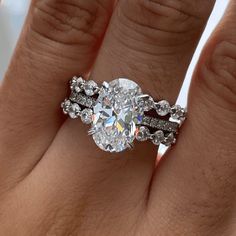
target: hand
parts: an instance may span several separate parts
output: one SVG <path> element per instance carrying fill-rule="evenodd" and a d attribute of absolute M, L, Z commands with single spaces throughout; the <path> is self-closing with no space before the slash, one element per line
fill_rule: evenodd
<path fill-rule="evenodd" d="M 67 95 L 68 80 L 75 75 L 86 75 L 91 71 L 91 76 L 96 82 L 108 81 L 120 77 L 126 77 L 139 83 L 143 90 L 157 99 L 164 98 L 174 103 L 194 51 L 214 4 L 214 0 L 170 0 L 122 0 L 118 1 L 106 0 L 33 0 L 26 22 L 10 66 L 0 89 L 0 235 L 5 236 L 55 235 L 132 236 L 172 236 L 176 235 L 187 236 L 236 236 L 236 143 L 236 2 L 232 0 L 226 14 L 204 49 L 194 75 L 189 98 L 188 119 L 180 133 L 177 145 L 171 149 L 156 168 L 156 148 L 150 142 L 135 144 L 135 150 L 114 155 L 99 150 L 87 135 L 87 127 L 77 120 L 66 120 L 60 109 L 60 103 Z"/>

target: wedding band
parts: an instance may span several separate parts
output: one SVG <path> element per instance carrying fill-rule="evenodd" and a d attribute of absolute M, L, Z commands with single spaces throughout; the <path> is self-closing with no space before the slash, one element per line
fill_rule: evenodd
<path fill-rule="evenodd" d="M 175 144 L 177 135 L 180 127 L 186 118 L 186 109 L 178 105 L 171 106 L 167 100 L 156 101 L 149 95 L 143 94 L 141 89 L 134 81 L 124 78 L 119 78 L 109 82 L 105 82 L 100 86 L 93 80 L 86 81 L 81 77 L 74 76 L 70 82 L 70 87 L 71 93 L 69 98 L 64 100 L 61 105 L 63 112 L 73 119 L 81 118 L 82 122 L 91 126 L 89 133 L 98 147 L 103 150 L 109 152 L 121 152 L 129 148 L 133 148 L 133 144 L 135 140 L 140 141 L 145 141 L 150 140 L 157 146 L 162 144 L 168 147 Z"/>

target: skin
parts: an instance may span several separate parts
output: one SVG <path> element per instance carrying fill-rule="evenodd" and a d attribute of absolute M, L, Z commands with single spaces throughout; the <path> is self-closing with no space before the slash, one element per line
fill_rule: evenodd
<path fill-rule="evenodd" d="M 0 89 L 0 235 L 7 236 L 55 235 L 132 236 L 231 236 L 236 235 L 236 144 L 236 1 L 232 0 L 224 17 L 204 48 L 193 77 L 188 104 L 188 119 L 182 128 L 177 143 L 156 166 L 156 148 L 150 143 L 136 143 L 133 151 L 116 154 L 110 154 L 100 151 L 87 135 L 87 127 L 76 120 L 66 120 L 60 109 L 60 103 L 68 94 L 68 80 L 75 75 L 89 75 L 98 82 L 112 80 L 118 77 L 126 77 L 139 83 L 143 90 L 157 99 L 167 99 L 174 104 L 191 58 L 214 4 L 214 0 L 122 0 L 118 1 L 106 0 L 33 0 L 29 12 L 25 25 L 10 65 Z"/>

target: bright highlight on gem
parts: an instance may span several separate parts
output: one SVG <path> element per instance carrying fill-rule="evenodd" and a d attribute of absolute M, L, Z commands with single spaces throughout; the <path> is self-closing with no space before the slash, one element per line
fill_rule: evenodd
<path fill-rule="evenodd" d="M 96 144 L 103 150 L 111 152 L 120 152 L 128 148 L 135 138 L 136 126 L 135 118 L 139 117 L 138 118 L 139 122 L 141 119 L 142 121 L 143 113 L 138 110 L 135 102 L 135 97 L 141 94 L 141 90 L 139 86 L 134 82 L 130 80 L 126 79 L 117 79 L 109 83 L 109 89 L 104 89 L 101 91 L 94 108 L 94 114 L 95 118 L 92 127 L 99 131 L 92 136 Z"/>

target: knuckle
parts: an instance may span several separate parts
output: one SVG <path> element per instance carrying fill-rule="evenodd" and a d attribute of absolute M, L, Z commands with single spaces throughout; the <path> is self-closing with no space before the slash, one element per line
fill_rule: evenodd
<path fill-rule="evenodd" d="M 201 71 L 203 75 L 203 83 L 207 89 L 223 101 L 225 105 L 232 105 L 235 109 L 236 101 L 236 44 L 228 40 L 224 41 L 220 41 L 214 46 L 213 50 L 207 58 L 205 63 L 201 67 Z"/>
<path fill-rule="evenodd" d="M 30 27 L 32 30 L 41 36 L 45 37 L 50 40 L 65 44 L 87 44 L 96 41 L 102 35 L 104 28 L 103 24 L 105 20 L 104 19 L 108 18 L 108 12 L 104 6 L 98 0 L 94 1 L 85 1 L 81 0 L 72 2 L 68 0 L 57 1 L 49 0 L 40 0 L 35 3 L 33 10 L 33 15 Z"/>
<path fill-rule="evenodd" d="M 122 30 L 129 28 L 138 36 L 144 37 L 161 46 L 178 45 L 186 43 L 188 41 L 192 41 L 200 32 L 204 24 L 204 20 L 194 12 L 194 8 L 189 6 L 183 1 L 171 1 L 166 2 L 158 0 L 129 0 L 120 4 L 119 13 L 118 15 L 119 19 L 119 23 L 123 23 Z"/>

